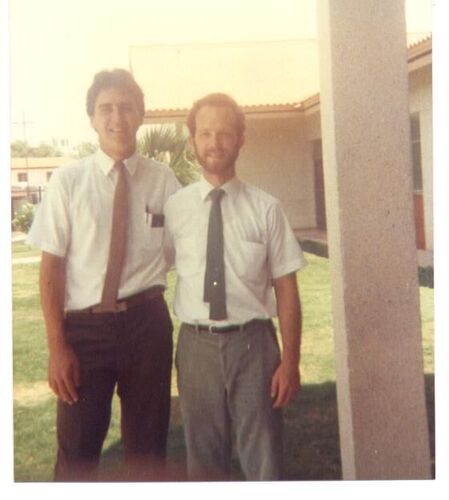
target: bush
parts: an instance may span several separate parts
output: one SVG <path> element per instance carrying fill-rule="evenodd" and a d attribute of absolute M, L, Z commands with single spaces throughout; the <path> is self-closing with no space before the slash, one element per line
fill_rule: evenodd
<path fill-rule="evenodd" d="M 184 186 L 199 180 L 200 168 L 196 161 L 195 154 L 188 146 L 187 139 L 178 133 L 175 128 L 168 126 L 162 126 L 158 127 L 154 127 L 145 133 L 144 137 L 139 141 L 138 148 L 142 155 L 168 164 L 172 169 L 181 185 Z"/>
<path fill-rule="evenodd" d="M 29 230 L 33 221 L 35 210 L 35 206 L 30 203 L 25 204 L 14 214 L 15 216 L 12 222 L 13 229 L 17 231 L 21 231 L 27 234 Z"/>

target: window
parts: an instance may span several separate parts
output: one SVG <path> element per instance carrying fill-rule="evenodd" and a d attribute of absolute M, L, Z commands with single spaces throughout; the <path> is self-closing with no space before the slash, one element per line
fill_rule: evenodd
<path fill-rule="evenodd" d="M 421 145 L 420 136 L 420 122 L 419 113 L 414 113 L 410 116 L 411 136 L 412 155 L 413 175 L 413 185 L 415 191 L 422 191 L 423 186 L 422 177 Z"/>
<path fill-rule="evenodd" d="M 18 182 L 27 182 L 28 180 L 28 174 L 26 173 L 18 173 Z"/>

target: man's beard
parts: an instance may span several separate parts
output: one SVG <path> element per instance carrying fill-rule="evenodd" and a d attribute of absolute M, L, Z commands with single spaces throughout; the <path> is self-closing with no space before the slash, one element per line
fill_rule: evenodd
<path fill-rule="evenodd" d="M 198 161 L 205 171 L 216 174 L 228 172 L 229 170 L 233 169 L 239 153 L 239 149 L 235 148 L 231 153 L 218 160 L 213 160 L 215 159 L 209 157 L 211 150 L 207 151 L 204 155 L 200 155 L 195 145 L 194 147 L 195 153 Z"/>

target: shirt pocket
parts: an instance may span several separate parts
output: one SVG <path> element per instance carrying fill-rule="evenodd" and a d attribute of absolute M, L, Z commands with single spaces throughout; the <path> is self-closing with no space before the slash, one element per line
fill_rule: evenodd
<path fill-rule="evenodd" d="M 181 237 L 176 240 L 176 248 L 175 265 L 177 273 L 181 276 L 186 277 L 199 273 L 201 270 L 201 255 L 198 240 L 195 236 L 187 236 L 185 237 Z"/>
<path fill-rule="evenodd" d="M 265 244 L 251 241 L 240 240 L 238 244 L 239 250 L 239 254 L 235 256 L 234 266 L 237 274 L 243 281 L 260 282 L 267 272 L 267 249 Z"/>
<path fill-rule="evenodd" d="M 164 225 L 154 225 L 155 217 L 159 216 L 159 214 L 145 214 L 144 229 L 143 242 L 143 246 L 145 250 L 160 250 L 162 249 L 164 233 Z"/>

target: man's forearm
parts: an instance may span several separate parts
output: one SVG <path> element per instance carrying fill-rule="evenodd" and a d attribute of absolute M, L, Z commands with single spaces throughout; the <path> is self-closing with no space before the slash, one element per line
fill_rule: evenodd
<path fill-rule="evenodd" d="M 299 364 L 301 332 L 301 314 L 299 298 L 295 274 L 290 274 L 274 280 L 274 285 L 277 302 L 277 309 L 282 340 L 282 357 L 279 365 L 273 374 L 271 386 L 271 393 L 274 408 L 281 408 L 289 403 L 300 388 L 300 377 Z"/>
<path fill-rule="evenodd" d="M 296 279 L 295 273 L 287 275 L 275 280 L 274 284 L 277 303 L 277 309 L 282 341 L 282 361 L 292 366 L 298 366 L 300 358 L 300 350 L 302 323 L 301 307 L 298 289 Z"/>
<path fill-rule="evenodd" d="M 43 252 L 42 255 L 40 271 L 40 288 L 41 304 L 46 325 L 48 344 L 50 351 L 56 345 L 64 343 L 63 331 L 64 311 L 65 283 L 65 262 L 62 258 Z"/>
<path fill-rule="evenodd" d="M 78 401 L 78 387 L 80 383 L 80 368 L 78 359 L 71 346 L 66 342 L 64 334 L 64 308 L 65 286 L 65 260 L 44 252 L 42 253 L 40 280 L 41 302 L 46 325 L 49 354 L 49 365 L 48 374 L 50 387 L 61 400 L 71 405 Z"/>

